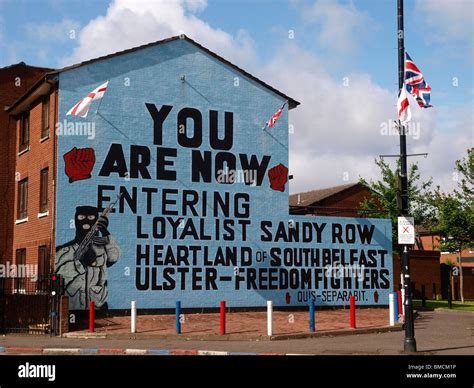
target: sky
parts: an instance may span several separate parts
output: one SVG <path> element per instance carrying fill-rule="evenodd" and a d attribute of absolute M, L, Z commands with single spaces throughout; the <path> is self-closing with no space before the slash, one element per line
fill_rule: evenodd
<path fill-rule="evenodd" d="M 290 173 L 295 177 L 290 182 L 290 192 L 294 193 L 355 182 L 361 177 L 371 180 L 380 177 L 373 160 L 381 154 L 397 154 L 399 150 L 398 134 L 394 129 L 398 83 L 397 50 L 396 0 L 42 0 L 0 0 L 0 67 L 23 61 L 32 65 L 56 68 L 183 33 L 299 101 L 301 105 L 289 112 L 290 132 Z M 466 156 L 467 149 L 474 146 L 473 85 L 474 45 L 474 0 L 405 0 L 405 47 L 432 87 L 431 100 L 433 108 L 421 110 L 411 98 L 412 119 L 407 140 L 409 153 L 428 153 L 427 157 L 412 157 L 409 162 L 418 162 L 423 181 L 433 177 L 433 182 L 447 192 L 456 186 L 455 161 Z"/>

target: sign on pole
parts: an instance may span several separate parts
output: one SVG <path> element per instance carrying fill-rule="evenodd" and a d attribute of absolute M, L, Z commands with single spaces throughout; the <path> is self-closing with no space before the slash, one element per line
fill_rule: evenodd
<path fill-rule="evenodd" d="M 415 236 L 414 217 L 398 217 L 398 244 L 404 244 L 408 245 L 415 244 Z"/>

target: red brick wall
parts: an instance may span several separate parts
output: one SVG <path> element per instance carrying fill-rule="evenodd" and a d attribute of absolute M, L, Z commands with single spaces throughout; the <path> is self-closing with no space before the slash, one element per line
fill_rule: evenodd
<path fill-rule="evenodd" d="M 423 236 L 419 236 L 419 238 L 422 244 L 424 250 L 437 250 L 437 240 L 436 236 L 432 235 L 421 235 Z"/>
<path fill-rule="evenodd" d="M 46 73 L 49 69 L 40 68 L 28 66 L 24 64 L 19 64 L 0 69 L 0 182 L 0 202 L 3 204 L 0 207 L 0 262 L 13 261 L 13 254 L 12 250 L 13 238 L 13 228 L 15 215 L 14 200 L 16 181 L 15 182 L 16 139 L 17 134 L 16 129 L 16 121 L 3 109 L 7 106 L 10 106 L 13 102 L 26 92 L 32 85 Z"/>
<path fill-rule="evenodd" d="M 423 246 L 424 250 L 439 250 L 439 236 L 433 235 L 424 235 L 420 236 Z M 441 259 L 441 263 L 446 263 L 447 260 L 454 264 L 458 262 L 459 253 L 448 253 L 446 254 L 441 254 L 440 261 Z M 473 249 L 465 249 L 462 253 L 462 257 L 474 257 L 474 253 L 469 253 L 474 250 Z M 462 265 L 467 268 L 468 267 L 474 268 L 474 262 L 466 262 Z"/>
<path fill-rule="evenodd" d="M 59 325 L 60 336 L 69 332 L 69 300 L 68 296 L 64 295 L 63 294 L 60 298 L 60 308 Z"/>
<path fill-rule="evenodd" d="M 416 285 L 413 293 L 416 299 L 421 298 L 422 285 L 425 285 L 425 294 L 427 299 L 433 299 L 433 282 L 436 286 L 436 294 L 441 295 L 441 284 L 439 256 L 439 252 L 435 251 L 410 251 L 410 270 L 412 282 Z M 401 282 L 400 273 L 401 272 L 400 259 L 398 255 L 394 253 L 393 257 L 394 283 L 394 291 L 397 291 Z"/>
<path fill-rule="evenodd" d="M 19 142 L 20 119 L 16 124 L 17 137 L 16 144 L 16 172 L 18 181 L 28 177 L 28 221 L 14 225 L 14 235 L 13 250 L 26 248 L 26 264 L 38 264 L 38 247 L 42 245 L 48 246 L 52 257 L 54 245 L 53 236 L 54 194 L 53 190 L 55 177 L 55 138 L 56 108 L 57 94 L 55 89 L 49 96 L 50 118 L 50 133 L 49 138 L 41 139 L 42 119 L 42 102 L 38 101 L 34 103 L 30 110 L 30 145 L 28 151 L 18 154 Z M 40 181 L 40 171 L 48 167 L 48 216 L 39 217 Z M 15 220 L 16 216 L 18 185 L 16 185 L 14 202 Z"/>

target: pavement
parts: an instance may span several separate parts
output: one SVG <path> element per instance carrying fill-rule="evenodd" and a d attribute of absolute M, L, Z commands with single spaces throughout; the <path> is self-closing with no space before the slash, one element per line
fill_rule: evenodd
<path fill-rule="evenodd" d="M 309 333 L 309 313 L 305 311 L 274 311 L 272 319 L 273 325 L 273 333 L 272 337 L 267 337 L 267 312 L 234 312 L 226 314 L 226 335 L 220 336 L 220 313 L 190 314 L 181 314 L 181 334 L 176 337 L 175 314 L 147 315 L 138 315 L 136 324 L 137 332 L 133 338 L 154 339 L 180 338 L 206 340 L 258 340 L 281 339 L 307 337 Z M 316 335 L 327 333 L 337 333 L 354 330 L 350 328 L 350 312 L 346 309 L 339 309 L 335 310 L 316 310 L 315 319 Z M 117 316 L 97 319 L 95 323 L 95 336 L 110 338 L 122 339 L 130 337 L 130 316 Z M 359 331 L 389 330 L 389 310 L 380 308 L 356 309 L 356 326 Z M 68 337 L 80 337 L 89 336 L 87 322 L 82 325 L 82 329 L 67 334 Z"/>
<path fill-rule="evenodd" d="M 288 355 L 292 354 L 311 355 L 403 355 L 404 331 L 379 332 L 362 334 L 354 330 L 346 335 L 327 335 L 314 338 L 294 339 L 271 341 L 245 338 L 225 341 L 219 340 L 193 338 L 188 336 L 161 338 L 142 338 L 138 337 L 120 338 L 67 338 L 27 335 L 7 335 L 0 338 L 0 354 L 141 354 L 200 355 L 204 354 L 229 355 L 245 354 L 268 355 Z M 474 312 L 424 311 L 420 312 L 415 324 L 415 334 L 418 346 L 418 354 L 429 355 L 474 355 Z"/>

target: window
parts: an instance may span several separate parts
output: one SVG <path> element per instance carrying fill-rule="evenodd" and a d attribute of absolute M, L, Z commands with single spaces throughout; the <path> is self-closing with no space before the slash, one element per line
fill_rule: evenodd
<path fill-rule="evenodd" d="M 16 265 L 19 266 L 24 266 L 26 263 L 26 249 L 24 248 L 20 249 L 17 249 L 16 252 Z"/>
<path fill-rule="evenodd" d="M 40 213 L 44 213 L 48 211 L 48 168 L 46 168 L 41 170 L 40 175 L 40 200 L 39 209 Z"/>
<path fill-rule="evenodd" d="M 18 277 L 17 281 L 16 282 L 16 291 L 24 292 L 25 291 L 26 279 L 22 276 L 20 276 L 25 274 L 26 254 L 26 250 L 27 249 L 23 248 L 21 249 L 17 249 L 16 252 L 16 266 L 17 272 L 16 277 Z"/>
<path fill-rule="evenodd" d="M 27 210 L 28 196 L 28 178 L 26 178 L 18 182 L 18 187 L 17 210 L 17 220 L 22 220 L 27 218 L 28 214 Z"/>
<path fill-rule="evenodd" d="M 19 135 L 20 140 L 19 151 L 21 152 L 27 150 L 29 146 L 29 112 L 26 112 L 22 114 L 20 122 L 20 137 Z"/>
<path fill-rule="evenodd" d="M 50 271 L 50 267 L 49 252 L 48 247 L 45 245 L 41 246 L 39 246 L 38 251 L 38 275 L 40 276 L 44 276 L 48 275 Z"/>
<path fill-rule="evenodd" d="M 50 118 L 50 114 L 49 107 L 50 109 L 49 99 L 49 95 L 43 99 L 42 106 L 42 123 L 41 138 L 43 139 L 49 137 Z"/>

